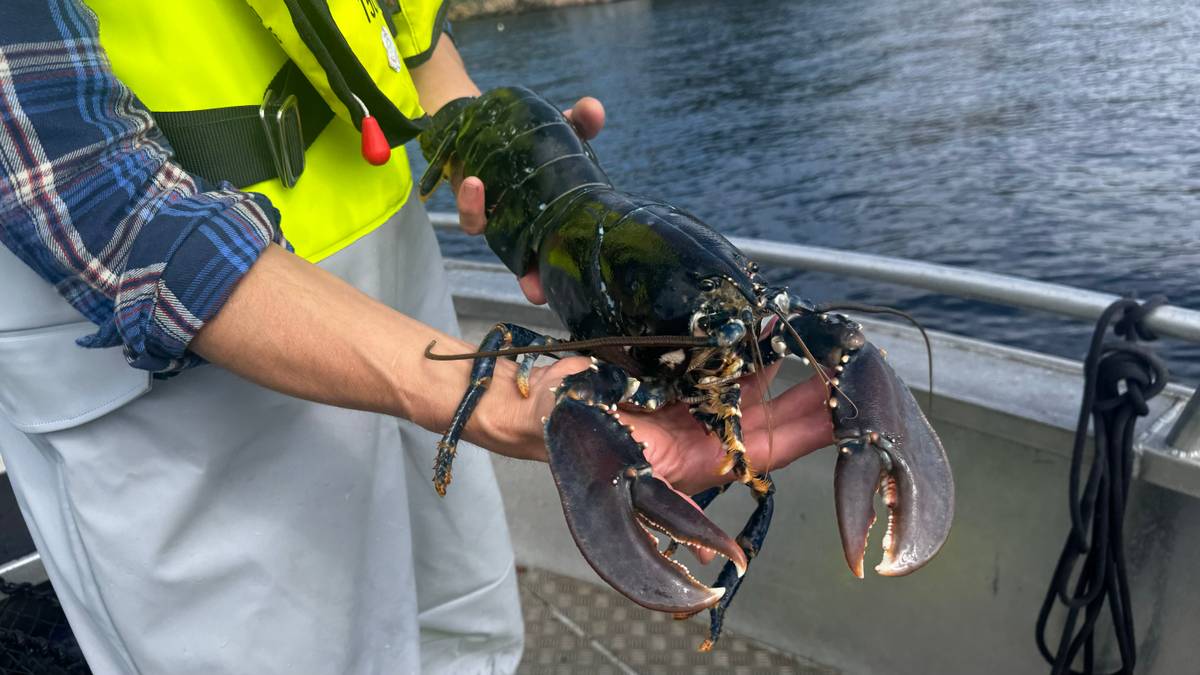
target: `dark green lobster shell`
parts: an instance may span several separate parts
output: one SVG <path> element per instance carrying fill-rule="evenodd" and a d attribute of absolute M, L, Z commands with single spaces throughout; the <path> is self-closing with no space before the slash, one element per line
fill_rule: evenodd
<path fill-rule="evenodd" d="M 835 498 L 844 553 L 852 570 L 860 577 L 868 530 L 875 519 L 873 494 L 881 493 L 890 512 L 881 575 L 904 575 L 924 565 L 947 539 L 954 507 L 954 484 L 943 447 L 910 393 L 885 360 L 883 352 L 865 340 L 857 323 L 766 284 L 751 261 L 706 223 L 667 203 L 622 192 L 612 185 L 589 146 L 555 106 L 526 88 L 503 88 L 444 106 L 421 137 L 421 148 L 431 165 L 419 183 L 422 198 L 455 172 L 481 178 L 485 187 L 488 244 L 512 272 L 521 275 L 536 267 L 549 304 L 576 340 L 624 338 L 625 345 L 589 346 L 594 365 L 563 380 L 545 430 L 550 465 L 574 541 L 593 568 L 616 589 L 643 606 L 680 615 L 711 609 L 710 647 L 720 633 L 724 613 L 765 538 L 773 512 L 773 482 L 749 464 L 742 441 L 739 378 L 790 353 L 803 354 L 832 390 L 829 404 L 839 455 L 835 477 Z M 758 506 L 735 541 L 655 476 L 634 436 L 619 422 L 618 404 L 650 413 L 672 402 L 686 404 L 693 416 L 720 440 L 727 456 L 715 473 L 750 486 Z M 497 354 L 518 358 L 518 385 L 526 392 L 534 355 L 520 349 L 544 349 L 555 340 L 513 324 L 501 323 L 488 333 L 474 357 L 470 386 L 439 446 L 434 483 L 440 493 L 448 486 L 457 441 L 479 398 L 491 383 Z M 653 545 L 649 530 L 721 553 L 729 559 L 712 589 L 698 582 L 679 564 Z M 634 338 L 655 339 L 691 340 L 686 348 L 630 344 Z M 724 490 L 722 486 L 693 497 L 702 508 Z"/>
<path fill-rule="evenodd" d="M 554 105 L 526 88 L 495 89 L 480 99 L 461 99 L 435 116 L 432 128 L 421 137 L 422 149 L 432 161 L 420 184 L 424 196 L 437 185 L 453 156 L 486 186 L 487 242 L 511 272 L 523 275 L 536 261 L 549 304 L 578 339 L 615 335 L 686 335 L 707 278 L 729 280 L 750 303 L 756 299 L 748 259 L 737 249 L 701 220 L 667 203 L 615 190 L 588 145 Z"/>

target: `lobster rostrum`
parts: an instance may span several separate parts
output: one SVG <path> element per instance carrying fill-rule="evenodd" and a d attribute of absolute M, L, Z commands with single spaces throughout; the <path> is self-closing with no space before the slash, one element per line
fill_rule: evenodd
<path fill-rule="evenodd" d="M 719 635 L 725 611 L 764 541 L 773 513 L 773 482 L 749 464 L 743 443 L 738 379 L 789 354 L 801 355 L 830 385 L 830 408 L 839 455 L 835 475 L 836 510 L 846 561 L 860 578 L 868 532 L 875 518 L 874 495 L 880 492 L 889 511 L 880 575 L 905 575 L 921 567 L 937 553 L 948 535 L 955 505 L 953 479 L 943 446 L 908 390 L 856 322 L 767 284 L 751 261 L 710 226 L 667 203 L 615 190 L 590 149 L 556 107 L 527 88 L 501 88 L 445 105 L 419 139 L 430 167 L 419 183 L 423 199 L 454 169 L 483 179 L 490 246 L 511 271 L 522 275 L 536 264 L 548 303 L 572 334 L 566 343 L 512 324 L 500 323 L 487 334 L 474 358 L 470 385 L 439 447 L 434 482 L 440 494 L 446 491 L 458 438 L 479 399 L 490 384 L 497 356 L 516 358 L 520 391 L 527 394 L 529 373 L 539 352 L 574 351 L 593 356 L 592 367 L 564 379 L 556 392 L 556 405 L 544 424 L 549 460 L 571 534 L 588 563 L 615 589 L 645 607 L 684 616 L 711 609 L 710 637 L 701 648 L 710 648 Z M 679 402 L 723 443 L 724 463 L 713 470 L 750 486 L 757 505 L 737 539 L 732 538 L 654 475 L 640 445 L 621 422 L 617 406 L 650 411 Z M 700 582 L 672 557 L 678 543 L 709 548 L 728 559 L 712 588 Z M 693 496 L 703 509 L 729 484 Z M 652 530 L 666 535 L 673 542 L 660 552 Z"/>

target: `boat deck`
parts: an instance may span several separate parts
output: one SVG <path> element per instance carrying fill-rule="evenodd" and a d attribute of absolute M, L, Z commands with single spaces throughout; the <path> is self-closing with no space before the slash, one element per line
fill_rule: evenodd
<path fill-rule="evenodd" d="M 842 671 L 808 662 L 727 630 L 711 653 L 697 652 L 697 647 L 707 635 L 707 612 L 683 621 L 639 607 L 609 589 L 537 568 L 520 568 L 519 583 L 526 633 L 526 650 L 518 673 L 526 675 L 550 675 L 588 673 L 619 675 L 680 673 L 725 674 L 833 675 Z"/>

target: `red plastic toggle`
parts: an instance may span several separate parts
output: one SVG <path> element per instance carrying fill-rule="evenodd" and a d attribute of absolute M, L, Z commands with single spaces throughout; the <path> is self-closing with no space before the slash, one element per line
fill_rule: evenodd
<path fill-rule="evenodd" d="M 385 136 L 376 119 L 371 116 L 367 116 L 362 119 L 361 127 L 362 139 L 361 153 L 365 160 L 373 165 L 379 166 L 387 163 L 390 159 L 391 149 Z"/>

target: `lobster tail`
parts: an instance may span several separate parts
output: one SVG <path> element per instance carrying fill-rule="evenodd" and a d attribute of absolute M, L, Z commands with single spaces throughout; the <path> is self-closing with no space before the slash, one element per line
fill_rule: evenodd
<path fill-rule="evenodd" d="M 527 271 L 538 244 L 530 239 L 529 230 L 561 197 L 587 186 L 611 186 L 591 149 L 557 107 L 529 89 L 516 87 L 494 89 L 479 97 L 458 99 L 440 109 L 420 139 L 421 151 L 430 164 L 419 185 L 422 197 L 431 193 L 441 179 L 449 177 L 452 165 L 460 164 L 463 176 L 477 176 L 483 181 L 488 218 L 487 241 L 506 266 L 517 275 Z"/>

